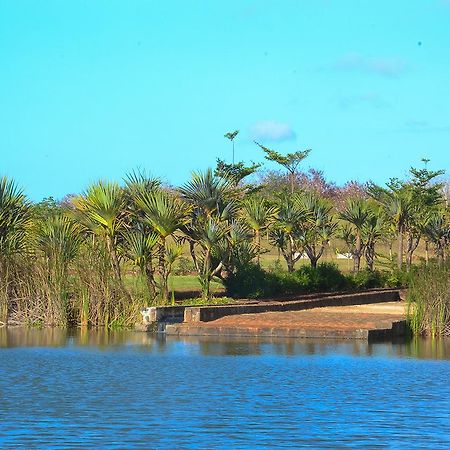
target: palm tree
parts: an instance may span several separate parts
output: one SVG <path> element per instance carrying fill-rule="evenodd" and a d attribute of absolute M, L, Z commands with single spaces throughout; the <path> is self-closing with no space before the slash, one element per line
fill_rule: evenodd
<path fill-rule="evenodd" d="M 257 253 L 257 264 L 260 265 L 261 241 L 261 233 L 271 225 L 274 221 L 278 212 L 278 208 L 275 206 L 270 206 L 264 198 L 260 197 L 250 197 L 242 202 L 242 217 L 246 224 L 253 230 L 256 243 Z"/>
<path fill-rule="evenodd" d="M 356 272 L 360 270 L 360 263 L 364 248 L 362 237 L 363 227 L 364 227 L 369 216 L 368 204 L 366 200 L 359 198 L 354 199 L 349 199 L 339 217 L 350 224 L 354 231 L 355 235 L 355 245 L 353 253 L 354 267 L 354 271 Z"/>
<path fill-rule="evenodd" d="M 0 177 L 0 291 L 0 321 L 7 324 L 9 312 L 9 305 L 11 294 L 12 284 L 14 280 L 12 272 L 15 255 L 25 252 L 27 245 L 27 231 L 31 220 L 30 205 L 22 190 L 18 188 L 15 182 L 5 177 Z"/>
<path fill-rule="evenodd" d="M 364 253 L 368 270 L 373 271 L 374 269 L 374 263 L 376 255 L 375 248 L 376 243 L 386 235 L 386 223 L 384 217 L 378 209 L 370 205 L 369 210 L 369 214 L 365 223 L 362 229 L 362 237 L 364 244 Z"/>
<path fill-rule="evenodd" d="M 450 244 L 450 221 L 444 210 L 436 212 L 430 217 L 424 230 L 425 234 L 430 242 L 434 243 L 436 256 L 438 260 L 438 264 L 441 265 L 445 259 L 445 251 L 446 247 Z"/>
<path fill-rule="evenodd" d="M 125 210 L 126 201 L 123 189 L 117 183 L 100 181 L 89 187 L 83 195 L 72 199 L 72 202 L 75 207 L 78 219 L 84 225 L 94 234 L 98 236 L 104 241 L 106 249 L 110 259 L 112 270 L 124 293 L 128 297 L 130 297 L 124 286 L 122 281 L 120 265 L 117 250 L 117 242 L 120 232 L 124 231 L 125 227 L 127 211 Z"/>
<path fill-rule="evenodd" d="M 233 181 L 228 179 L 219 177 L 214 175 L 210 168 L 205 172 L 194 172 L 190 181 L 180 188 L 182 198 L 193 206 L 196 214 L 200 214 L 207 217 L 220 216 L 226 220 L 237 210 L 237 203 L 231 201 L 236 198 L 237 194 Z"/>
<path fill-rule="evenodd" d="M 384 204 L 387 215 L 391 220 L 396 229 L 398 249 L 397 256 L 397 266 L 400 271 L 402 269 L 404 248 L 404 235 L 413 210 L 414 204 L 409 192 L 402 191 L 398 191 L 387 197 Z"/>
<path fill-rule="evenodd" d="M 305 211 L 308 220 L 301 222 L 299 236 L 304 250 L 310 261 L 311 267 L 317 267 L 317 262 L 322 256 L 325 250 L 336 230 L 337 224 L 331 214 L 332 206 L 327 200 L 311 193 L 297 197 L 298 208 Z"/>
<path fill-rule="evenodd" d="M 123 253 L 126 258 L 131 261 L 133 265 L 140 269 L 141 276 L 145 278 L 151 300 L 154 300 L 157 295 L 156 283 L 154 277 L 153 258 L 153 254 L 159 240 L 159 236 L 155 233 L 146 233 L 142 226 L 133 230 L 123 233 L 124 240 Z"/>
<path fill-rule="evenodd" d="M 281 203 L 275 223 L 274 228 L 270 234 L 271 242 L 280 249 L 286 262 L 287 266 L 289 272 L 293 272 L 295 264 L 300 258 L 302 254 L 301 252 L 302 248 L 299 238 L 301 224 L 305 222 L 309 219 L 309 213 L 303 208 L 297 196 L 282 198 Z"/>
<path fill-rule="evenodd" d="M 137 205 L 142 209 L 143 215 L 143 221 L 152 228 L 159 237 L 159 257 L 160 293 L 162 302 L 167 302 L 169 293 L 168 288 L 168 279 L 170 274 L 171 264 L 167 259 L 168 252 L 170 247 L 167 246 L 167 238 L 171 236 L 189 222 L 189 215 L 191 208 L 188 204 L 177 197 L 172 193 L 165 190 L 159 190 L 155 191 L 142 191 L 138 193 L 135 200 Z"/>

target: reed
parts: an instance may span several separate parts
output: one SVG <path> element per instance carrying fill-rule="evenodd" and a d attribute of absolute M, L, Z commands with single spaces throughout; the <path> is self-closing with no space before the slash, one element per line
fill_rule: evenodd
<path fill-rule="evenodd" d="M 413 333 L 417 335 L 444 336 L 450 336 L 450 264 L 448 261 L 445 265 L 433 264 L 417 268 L 412 271 L 409 284 L 408 297 L 408 319 Z"/>

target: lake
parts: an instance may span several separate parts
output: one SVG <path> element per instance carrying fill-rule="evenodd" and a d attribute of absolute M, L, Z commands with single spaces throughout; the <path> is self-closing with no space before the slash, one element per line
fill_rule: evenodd
<path fill-rule="evenodd" d="M 339 341 L 197 338 L 179 339 L 134 332 L 118 332 L 5 329 L 0 330 L 0 448 L 118 448 L 217 449 L 275 448 L 450 448 L 450 341 L 416 340 L 406 343 L 369 343 L 361 341 Z"/>

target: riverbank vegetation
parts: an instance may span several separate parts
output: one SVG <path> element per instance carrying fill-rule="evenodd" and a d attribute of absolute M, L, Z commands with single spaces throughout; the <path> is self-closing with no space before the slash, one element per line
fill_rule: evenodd
<path fill-rule="evenodd" d="M 409 285 L 408 300 L 409 298 L 408 310 L 409 322 L 414 334 L 420 335 L 439 336 L 450 336 L 450 263 L 445 264 L 424 266 L 416 268 L 412 271 Z"/>
<path fill-rule="evenodd" d="M 449 208 L 444 186 L 436 181 L 443 172 L 412 168 L 408 180 L 392 179 L 384 186 L 351 182 L 342 187 L 327 182 L 322 173 L 312 170 L 303 173 L 298 168 L 310 150 L 283 155 L 258 143 L 268 160 L 279 163 L 282 171 L 255 173 L 261 165 L 228 164 L 218 159 L 216 170 L 194 173 L 189 181 L 177 188 L 163 184 L 160 180 L 139 171 L 127 175 L 122 183 L 102 181 L 92 184 L 80 195 L 71 195 L 57 202 L 50 198 L 36 204 L 31 202 L 13 180 L 5 177 L 0 179 L 0 321 L 33 325 L 126 327 L 138 320 L 140 308 L 153 304 L 169 304 L 175 301 L 174 282 L 176 273 L 196 282 L 203 302 L 209 302 L 218 286 L 223 285 L 227 296 L 258 298 L 308 292 L 402 285 L 419 252 L 424 265 L 433 262 L 443 268 L 448 255 L 450 236 Z M 349 273 L 345 273 L 329 260 L 351 264 Z M 427 272 L 432 279 L 435 272 L 430 268 Z"/>

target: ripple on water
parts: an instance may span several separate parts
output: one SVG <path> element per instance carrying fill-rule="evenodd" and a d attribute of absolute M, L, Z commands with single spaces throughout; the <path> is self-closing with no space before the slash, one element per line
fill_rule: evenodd
<path fill-rule="evenodd" d="M 296 340 L 220 339 L 163 339 L 140 333 L 65 332 L 52 330 L 0 330 L 0 447 L 5 448 L 61 447 L 80 448 L 100 447 L 115 448 L 296 448 L 302 447 L 325 448 L 450 448 L 450 356 L 448 343 L 421 341 L 406 344 Z"/>

